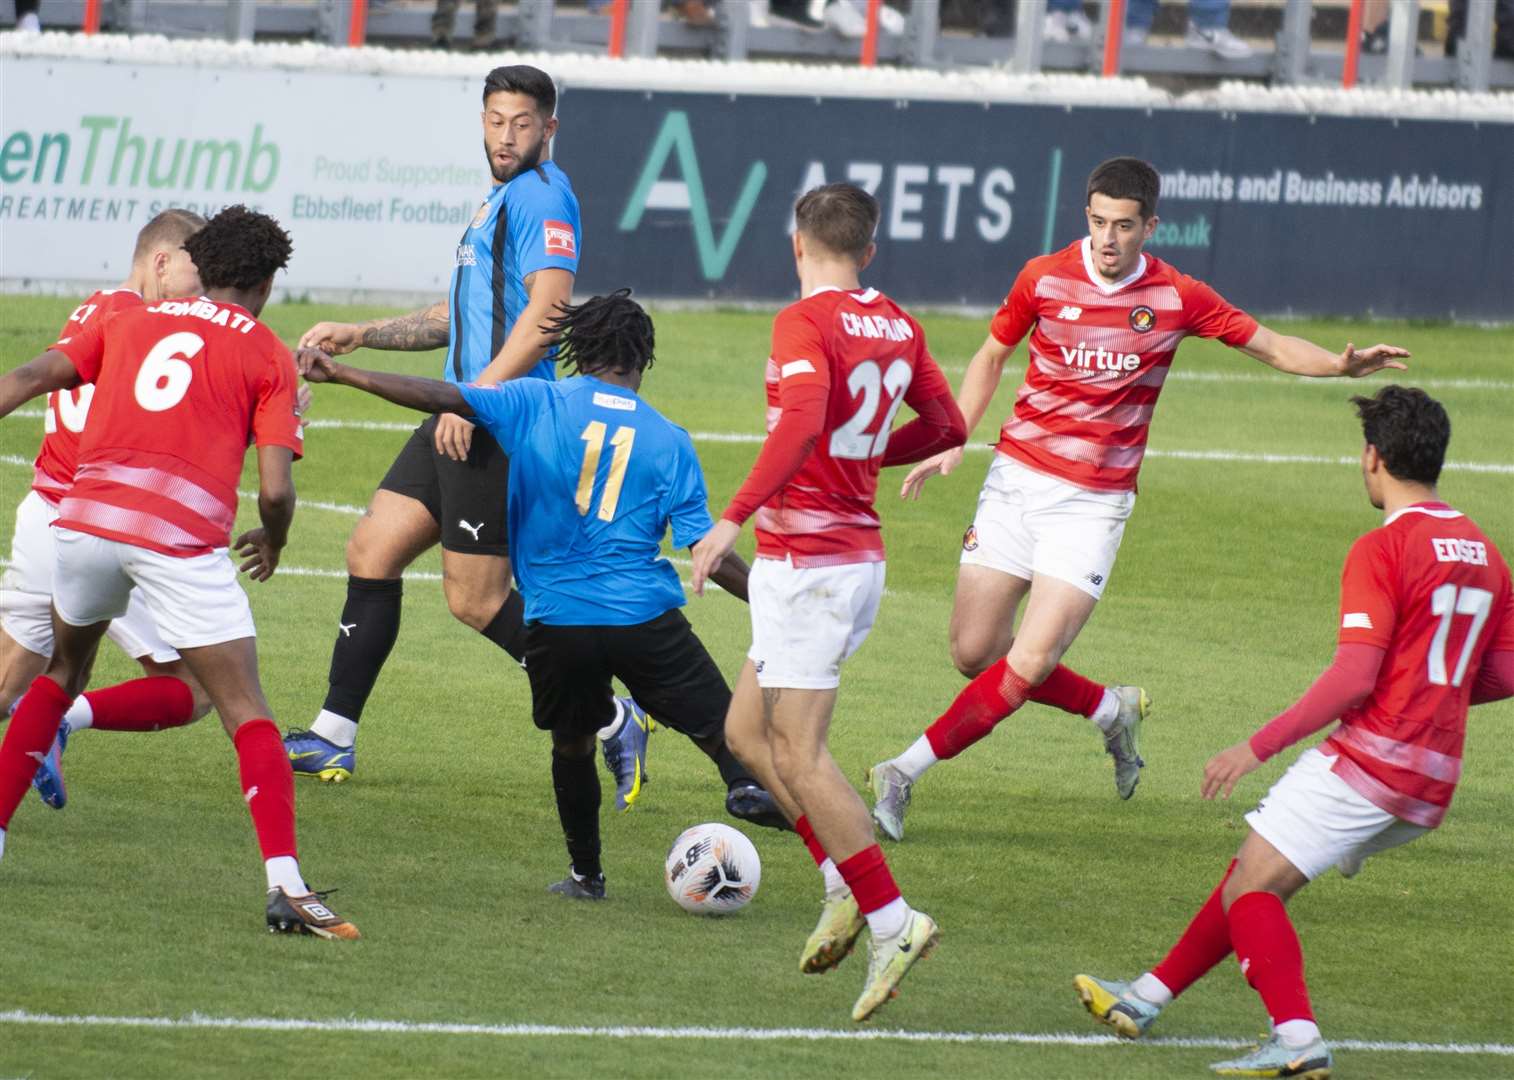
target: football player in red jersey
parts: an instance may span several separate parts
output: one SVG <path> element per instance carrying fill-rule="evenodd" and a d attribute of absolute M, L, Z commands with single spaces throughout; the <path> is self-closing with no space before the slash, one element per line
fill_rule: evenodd
<path fill-rule="evenodd" d="M 250 607 L 228 552 L 243 462 L 249 442 L 257 446 L 260 525 L 235 541 L 243 573 L 267 581 L 278 565 L 296 505 L 291 463 L 302 450 L 294 360 L 286 347 L 257 318 L 292 250 L 289 238 L 275 220 L 237 205 L 224 210 L 184 243 L 207 291 L 200 297 L 132 307 L 92 322 L 36 359 L 0 377 L 0 417 L 38 394 L 90 382 L 97 385 L 73 483 L 62 501 L 54 528 L 53 657 L 19 703 L 0 749 L 0 851 L 15 808 L 71 703 L 79 695 L 107 623 L 125 612 L 133 588 L 141 593 L 161 633 L 205 688 L 236 750 L 244 793 L 268 874 L 267 922 L 271 930 L 353 939 L 357 928 L 333 913 L 304 883 L 297 859 L 292 771 L 258 678 L 255 633 Z M 157 695 L 175 693 L 176 680 L 136 680 L 143 708 Z"/>
<path fill-rule="evenodd" d="M 1406 350 L 1385 345 L 1335 354 L 1301 339 L 1271 332 L 1205 285 L 1141 250 L 1155 230 L 1160 178 L 1148 163 L 1127 157 L 1105 161 L 1087 181 L 1087 238 L 1025 264 L 969 367 L 957 398 L 970 430 L 982 419 L 1017 343 L 1029 334 L 1026 376 L 1005 424 L 963 547 L 950 633 L 953 660 L 971 684 L 908 750 L 870 770 L 875 819 L 886 834 L 898 841 L 914 784 L 936 761 L 959 755 L 1028 699 L 1086 716 L 1098 726 L 1114 762 L 1117 793 L 1128 800 L 1140 777 L 1139 726 L 1150 705 L 1145 691 L 1135 686 L 1102 686 L 1060 664 L 1106 587 L 1135 497 L 1136 480 L 1153 411 L 1179 342 L 1189 335 L 1218 339 L 1287 374 L 1360 377 L 1387 368 L 1402 368 Z M 916 499 L 929 476 L 948 474 L 962 462 L 958 447 L 921 462 L 906 478 L 901 494 Z"/>
<path fill-rule="evenodd" d="M 57 506 L 73 482 L 79 446 L 95 387 L 88 384 L 48 394 L 44 416 L 44 437 L 35 462 L 32 488 L 18 506 L 9 566 L 0 578 L 0 713 L 8 712 L 47 663 L 53 648 L 51 614 L 53 551 L 51 522 L 57 517 Z M 205 223 L 203 218 L 189 211 L 171 208 L 152 218 L 137 235 L 130 274 L 118 287 L 96 291 L 74 310 L 58 337 L 66 339 L 116 310 L 169 298 L 194 295 L 201 289 L 197 270 L 182 243 Z M 81 696 L 69 713 L 64 731 L 93 726 L 111 730 L 153 730 L 190 722 L 208 712 L 209 702 L 157 629 L 142 599 L 134 594 L 125 615 L 111 623 L 107 634 L 150 675 L 183 679 L 189 692 L 184 708 L 161 714 L 122 710 L 120 696 L 106 689 Z M 48 805 L 62 807 L 65 797 L 54 749 L 38 778 Z"/>
<path fill-rule="evenodd" d="M 1322 744 L 1304 752 L 1246 818 L 1252 830 L 1210 897 L 1163 962 L 1127 984 L 1078 975 L 1074 985 L 1089 1012 L 1130 1039 L 1143 1034 L 1165 1006 L 1233 951 L 1246 978 L 1262 998 L 1274 1025 L 1272 1035 L 1255 1053 L 1212 1066 L 1220 1075 L 1328 1077 L 1334 1062 L 1316 1024 L 1304 978 L 1300 943 L 1283 904 L 1302 887 L 1334 866 L 1350 878 L 1372 854 L 1406 843 L 1441 824 L 1460 775 L 1468 707 L 1514 696 L 1514 596 L 1508 567 L 1493 544 L 1469 518 L 1442 502 L 1435 487 L 1451 432 L 1445 410 L 1421 390 L 1388 385 L 1372 398 L 1354 397 L 1365 434 L 1362 468 L 1368 499 L 1386 515 L 1382 526 L 1357 539 L 1346 559 L 1342 582 L 1337 651 L 1332 663 L 1299 700 L 1246 740 L 1215 755 L 1205 767 L 1202 796 L 1229 795 L 1238 781 L 1264 761 L 1338 719 L 1341 723 Z"/>
<path fill-rule="evenodd" d="M 878 203 L 853 184 L 830 184 L 807 192 L 796 204 L 793 246 L 803 299 L 778 313 L 766 372 L 769 435 L 745 483 L 714 528 L 692 550 L 695 591 L 732 548 L 745 520 L 754 516 L 758 544 L 748 584 L 754 641 L 735 690 L 725 730 L 730 747 L 785 809 L 827 879 L 823 918 L 801 956 L 801 971 L 821 972 L 840 963 L 866 924 L 871 930 L 871 961 L 853 1017 L 863 1021 L 888 999 L 913 963 L 935 946 L 935 921 L 906 905 L 876 842 L 865 805 L 832 760 L 826 743 L 842 665 L 871 630 L 883 591 L 884 551 L 875 503 L 879 467 L 912 462 L 965 440 L 966 430 L 945 378 L 928 352 L 920 325 L 885 295 L 860 285 L 858 275 L 874 255 Z M 919 417 L 893 432 L 894 415 L 906 402 Z"/>

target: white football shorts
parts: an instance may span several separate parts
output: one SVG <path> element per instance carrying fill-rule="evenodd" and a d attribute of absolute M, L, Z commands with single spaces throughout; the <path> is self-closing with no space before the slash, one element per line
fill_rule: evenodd
<path fill-rule="evenodd" d="M 1311 881 L 1347 859 L 1357 864 L 1371 855 L 1409 842 L 1431 830 L 1405 821 L 1373 804 L 1331 770 L 1336 758 L 1313 747 L 1302 754 L 1246 817 L 1248 824 Z"/>
<path fill-rule="evenodd" d="M 885 565 L 883 561 L 812 567 L 795 567 L 790 560 L 757 557 L 752 564 L 748 585 L 753 642 L 748 655 L 755 665 L 759 687 L 830 690 L 839 686 L 840 664 L 859 649 L 874 624 L 884 588 Z"/>
<path fill-rule="evenodd" d="M 57 557 L 53 603 L 62 621 L 77 627 L 117 618 L 127 609 L 134 588 L 141 595 L 164 639 L 178 649 L 207 646 L 256 635 L 248 598 L 237 580 L 237 572 L 225 548 L 193 557 L 177 557 L 66 528 L 54 528 Z"/>
<path fill-rule="evenodd" d="M 1108 583 L 1125 527 L 1135 504 L 1134 492 L 1101 492 L 1082 488 L 1029 468 L 1001 453 L 995 453 L 982 489 L 974 521 L 963 537 L 961 564 L 983 566 L 1027 581 L 1040 574 L 1069 583 L 1098 599 Z"/>
<path fill-rule="evenodd" d="M 18 504 L 9 566 L 0 578 L 0 625 L 19 645 L 33 653 L 49 658 L 53 652 L 52 609 L 55 551 L 52 523 L 59 511 L 33 490 Z M 163 639 L 142 596 L 134 590 L 129 597 L 125 613 L 112 621 L 106 635 L 132 659 L 150 658 L 157 663 L 171 663 L 179 659 L 178 653 Z"/>

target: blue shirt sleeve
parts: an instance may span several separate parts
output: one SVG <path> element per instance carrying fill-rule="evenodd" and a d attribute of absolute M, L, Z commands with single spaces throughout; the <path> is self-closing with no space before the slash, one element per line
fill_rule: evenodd
<path fill-rule="evenodd" d="M 671 523 L 674 547 L 680 549 L 691 547 L 706 535 L 714 526 L 709 512 L 707 492 L 701 465 L 687 433 L 679 428 L 676 433 L 677 443 L 677 459 L 667 497 L 666 516 Z"/>
<path fill-rule="evenodd" d="M 564 180 L 550 179 L 545 183 L 535 171 L 523 175 L 512 182 L 507 193 L 510 231 L 518 272 L 522 278 L 541 269 L 552 268 L 565 269 L 576 274 L 579 260 L 580 221 L 578 200 Z"/>
<path fill-rule="evenodd" d="M 486 387 L 472 384 L 458 384 L 458 389 L 473 412 L 476 420 L 487 429 L 507 455 L 513 455 L 529 429 L 532 420 L 543 403 L 537 400 L 552 384 L 536 379 L 518 379 Z"/>

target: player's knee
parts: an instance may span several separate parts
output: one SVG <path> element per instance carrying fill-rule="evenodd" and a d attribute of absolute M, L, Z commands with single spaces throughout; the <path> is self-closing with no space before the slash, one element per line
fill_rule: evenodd
<path fill-rule="evenodd" d="M 986 638 L 970 635 L 953 635 L 951 642 L 951 653 L 954 665 L 963 676 L 970 679 L 978 676 L 999 659 L 1002 653 L 995 649 L 993 642 Z"/>
<path fill-rule="evenodd" d="M 1008 661 L 1010 668 L 1031 686 L 1036 686 L 1043 682 L 1052 673 L 1059 661 L 1059 656 L 1050 650 L 1034 648 L 1022 648 L 1017 645 L 1008 653 Z"/>
<path fill-rule="evenodd" d="M 483 631 L 492 621 L 500 609 L 508 595 L 498 596 L 491 594 L 481 597 L 476 594 L 460 590 L 447 590 L 447 601 L 450 613 L 458 620 L 476 631 Z"/>

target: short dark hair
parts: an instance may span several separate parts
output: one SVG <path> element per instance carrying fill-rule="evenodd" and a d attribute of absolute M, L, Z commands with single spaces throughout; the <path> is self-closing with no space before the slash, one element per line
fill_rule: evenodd
<path fill-rule="evenodd" d="M 192 235 L 206 225 L 205 219 L 197 213 L 181 208 L 168 208 L 159 213 L 146 223 L 138 233 L 133 253 L 133 262 L 141 259 L 160 247 L 179 248 Z"/>
<path fill-rule="evenodd" d="M 491 95 L 501 92 L 519 93 L 531 98 L 536 102 L 540 115 L 546 120 L 554 115 L 557 101 L 557 90 L 552 78 L 542 70 L 530 65 L 510 65 L 494 68 L 487 76 L 484 85 L 482 99 L 485 105 Z"/>
<path fill-rule="evenodd" d="M 257 288 L 288 264 L 292 249 L 290 237 L 274 218 L 240 205 L 232 205 L 218 213 L 184 243 L 199 272 L 200 279 L 205 289 L 232 288 L 248 290 Z"/>
<path fill-rule="evenodd" d="M 1435 484 L 1442 469 L 1451 433 L 1451 425 L 1444 407 L 1421 389 L 1404 387 L 1395 384 L 1383 387 L 1373 397 L 1355 396 L 1351 399 L 1361 420 L 1365 441 L 1377 449 L 1389 474 L 1399 480 L 1430 485 Z"/>
<path fill-rule="evenodd" d="M 541 328 L 545 332 L 559 335 L 557 359 L 576 374 L 592 374 L 599 371 L 611 371 L 621 374 L 646 370 L 654 363 L 655 333 L 651 318 L 641 306 L 631 298 L 631 289 L 622 288 L 606 296 L 595 296 L 578 305 L 558 304 L 558 313 Z"/>
<path fill-rule="evenodd" d="M 1089 176 L 1086 195 L 1088 202 L 1096 192 L 1110 198 L 1136 200 L 1139 204 L 1142 219 L 1149 219 L 1154 215 L 1160 193 L 1160 177 L 1155 168 L 1144 160 L 1127 156 L 1108 159 L 1097 166 Z"/>
<path fill-rule="evenodd" d="M 873 239 L 880 215 L 879 205 L 876 199 L 863 189 L 850 183 L 838 182 L 813 188 L 798 199 L 794 211 L 796 228 L 834 254 L 850 257 L 860 263 Z"/>

